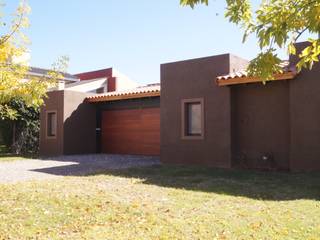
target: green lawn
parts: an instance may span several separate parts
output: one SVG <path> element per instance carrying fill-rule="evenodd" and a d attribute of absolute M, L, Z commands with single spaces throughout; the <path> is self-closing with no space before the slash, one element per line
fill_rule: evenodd
<path fill-rule="evenodd" d="M 70 177 L 42 182 L 33 182 L 10 185 L 0 185 L 0 239 L 159 239 L 268 239 L 304 239 L 320 239 L 320 173 L 298 174 L 254 172 L 237 170 L 231 171 L 182 167 L 150 167 L 148 168 L 105 172 L 100 174 L 84 177 Z"/>

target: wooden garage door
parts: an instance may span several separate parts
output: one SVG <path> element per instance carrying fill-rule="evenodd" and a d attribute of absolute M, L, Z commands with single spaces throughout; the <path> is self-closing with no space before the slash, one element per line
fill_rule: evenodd
<path fill-rule="evenodd" d="M 102 126 L 101 149 L 103 153 L 123 154 L 146 155 L 160 155 L 160 108 L 147 108 L 145 109 L 115 110 L 110 110 L 102 112 Z"/>

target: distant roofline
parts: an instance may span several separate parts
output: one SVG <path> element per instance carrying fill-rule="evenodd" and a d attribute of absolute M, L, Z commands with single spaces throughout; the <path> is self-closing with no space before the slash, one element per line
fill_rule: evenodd
<path fill-rule="evenodd" d="M 52 71 L 51 70 L 37 67 L 34 67 L 30 66 L 27 74 L 30 75 L 40 77 L 49 77 L 48 72 Z M 61 72 L 62 76 L 63 74 L 63 79 L 60 79 L 60 80 L 76 82 L 80 81 L 81 80 L 77 77 L 71 74 L 67 73 L 63 73 Z"/>
<path fill-rule="evenodd" d="M 116 70 L 112 67 L 108 67 L 108 68 L 97 69 L 95 70 L 91 70 L 83 72 L 80 72 L 73 75 L 76 76 L 89 73 L 101 72 L 101 71 Z"/>
<path fill-rule="evenodd" d="M 221 54 L 212 55 L 201 57 L 196 57 L 188 59 L 176 60 L 168 62 L 162 63 L 159 65 L 161 66 L 173 64 L 183 63 L 186 62 L 190 62 L 200 60 L 213 58 L 217 57 L 221 57 L 226 56 L 224 57 L 230 56 L 228 57 L 232 56 L 237 57 L 246 61 L 248 61 L 248 60 L 242 57 L 232 53 L 223 53 Z"/>

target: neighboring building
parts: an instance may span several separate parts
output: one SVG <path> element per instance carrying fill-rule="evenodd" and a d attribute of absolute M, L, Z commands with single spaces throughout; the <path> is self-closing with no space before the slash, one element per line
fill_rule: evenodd
<path fill-rule="evenodd" d="M 101 93 L 126 90 L 138 87 L 138 84 L 123 74 L 113 68 L 108 68 L 100 70 L 82 73 L 74 75 L 79 78 L 81 82 L 72 86 L 68 87 L 67 90 L 86 92 Z"/>
<path fill-rule="evenodd" d="M 283 62 L 283 73 L 275 76 L 275 80 L 262 84 L 261 79 L 248 76 L 244 70 L 249 61 L 229 54 L 169 63 L 161 65 L 161 98 L 159 84 L 124 90 L 115 89 L 122 83 L 112 80 L 110 69 L 77 75 L 81 80 L 98 79 L 108 75 L 111 80 L 106 83 L 108 92 L 100 94 L 81 93 L 67 90 L 51 92 L 41 112 L 41 129 L 40 150 L 42 155 L 52 155 L 90 153 L 102 153 L 160 155 L 162 162 L 168 164 L 199 164 L 213 167 L 230 168 L 236 167 L 247 168 L 288 170 L 293 171 L 320 170 L 320 114 L 318 110 L 320 103 L 319 89 L 320 85 L 320 65 L 315 65 L 313 69 L 297 73 L 294 67 L 298 59 L 290 57 L 289 62 Z M 297 49 L 303 49 L 304 44 L 298 44 Z"/>
<path fill-rule="evenodd" d="M 51 91 L 58 90 L 67 90 L 86 93 L 102 93 L 114 91 L 119 91 L 134 88 L 138 86 L 135 82 L 130 79 L 116 70 L 112 68 L 107 68 L 109 69 L 104 69 L 96 71 L 82 73 L 68 76 L 71 79 L 76 77 L 77 81 L 72 83 L 66 84 L 63 87 L 59 86 L 56 88 L 51 89 Z"/>
<path fill-rule="evenodd" d="M 73 83 L 79 82 L 80 80 L 79 78 L 75 76 L 68 73 L 61 73 L 63 78 L 62 79 L 58 79 L 57 87 L 56 87 L 52 90 L 57 90 L 64 89 L 65 85 L 67 85 Z M 27 75 L 27 79 L 29 77 L 34 77 L 44 79 L 49 79 L 50 77 L 49 73 L 51 70 L 40 68 L 34 67 L 30 67 L 29 70 L 26 75 Z"/>

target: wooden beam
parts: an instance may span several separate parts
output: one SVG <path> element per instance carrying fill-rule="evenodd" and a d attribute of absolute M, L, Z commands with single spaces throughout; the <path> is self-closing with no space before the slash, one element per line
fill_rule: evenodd
<path fill-rule="evenodd" d="M 92 103 L 101 102 L 116 101 L 130 99 L 142 98 L 151 97 L 155 97 L 160 96 L 160 91 L 155 91 L 157 92 L 136 93 L 126 94 L 110 96 L 97 96 L 90 98 L 86 98 L 86 102 Z"/>
<path fill-rule="evenodd" d="M 217 79 L 216 82 L 218 86 L 224 86 L 231 85 L 240 84 L 253 83 L 262 82 L 264 81 L 260 78 L 256 77 L 235 77 L 237 78 L 221 79 Z M 280 74 L 275 74 L 273 80 L 268 80 L 268 81 L 287 80 L 293 79 L 297 74 L 296 72 L 288 72 Z"/>

